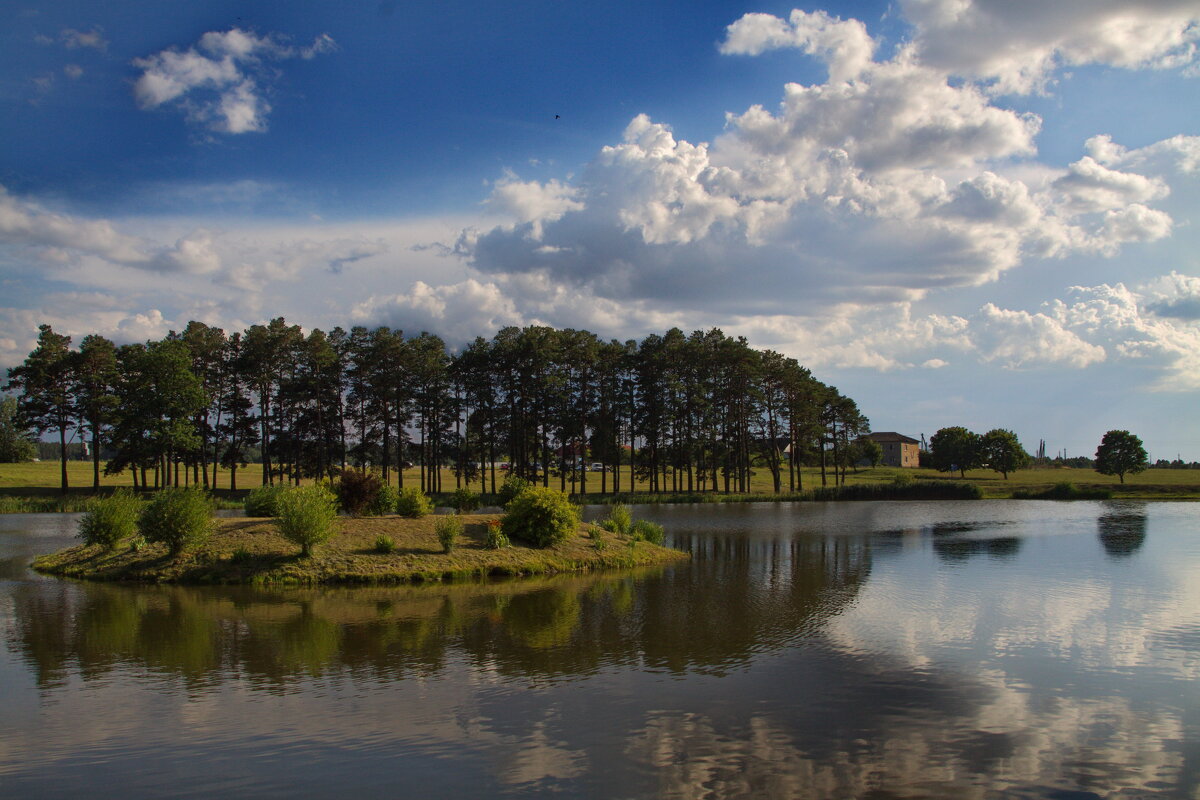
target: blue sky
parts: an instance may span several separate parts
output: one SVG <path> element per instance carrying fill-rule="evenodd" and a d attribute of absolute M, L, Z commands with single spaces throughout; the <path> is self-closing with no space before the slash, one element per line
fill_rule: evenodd
<path fill-rule="evenodd" d="M 233 330 L 280 315 L 307 327 L 388 324 L 460 341 L 514 323 L 583 327 L 614 338 L 716 326 L 796 357 L 858 401 L 876 429 L 928 434 L 947 425 L 1014 428 L 1030 450 L 1043 438 L 1051 452 L 1092 453 L 1105 429 L 1126 428 L 1143 435 L 1154 457 L 1200 459 L 1200 218 L 1200 118 L 1196 104 L 1200 2 L 1072 0 L 1032 5 L 986 0 L 902 0 L 892 3 L 597 3 L 304 3 L 3 3 L 0 16 L 0 362 L 9 367 L 28 354 L 41 321 L 78 337 L 96 331 L 122 342 L 160 336 L 194 318 Z"/>

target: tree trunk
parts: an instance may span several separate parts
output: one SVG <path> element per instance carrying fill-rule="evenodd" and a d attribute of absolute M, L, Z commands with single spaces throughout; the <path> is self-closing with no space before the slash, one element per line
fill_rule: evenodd
<path fill-rule="evenodd" d="M 92 428 L 93 482 L 93 489 L 97 491 L 100 487 L 100 457 L 99 438 L 97 430 L 98 426 L 94 424 Z"/>
<path fill-rule="evenodd" d="M 65 430 L 65 425 L 59 425 L 60 443 L 60 461 L 61 483 L 60 494 L 67 495 L 69 486 L 68 481 L 67 456 Z"/>

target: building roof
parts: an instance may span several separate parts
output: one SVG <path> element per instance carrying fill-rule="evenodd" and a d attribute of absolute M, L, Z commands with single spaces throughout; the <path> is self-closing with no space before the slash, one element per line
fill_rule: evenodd
<path fill-rule="evenodd" d="M 918 440 L 903 435 L 896 432 L 873 432 L 866 437 L 878 442 L 899 442 L 909 444 L 919 444 Z"/>

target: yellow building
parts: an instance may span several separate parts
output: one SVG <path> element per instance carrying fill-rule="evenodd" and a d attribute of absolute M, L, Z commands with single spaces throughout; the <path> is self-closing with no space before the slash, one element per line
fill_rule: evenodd
<path fill-rule="evenodd" d="M 883 450 L 882 465 L 906 468 L 919 468 L 919 441 L 895 432 L 878 432 L 869 434 L 868 438 L 880 444 Z"/>

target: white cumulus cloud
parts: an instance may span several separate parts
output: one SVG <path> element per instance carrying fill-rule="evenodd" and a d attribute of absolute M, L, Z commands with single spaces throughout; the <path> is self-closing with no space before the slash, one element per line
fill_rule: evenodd
<path fill-rule="evenodd" d="M 671 311 L 708 310 L 728 314 L 806 314 L 834 303 L 872 304 L 916 301 L 935 290 L 981 285 L 1031 259 L 1063 257 L 1075 253 L 1115 256 L 1123 245 L 1168 237 L 1175 221 L 1154 204 L 1169 195 L 1169 181 L 1193 147 L 1184 137 L 1128 152 L 1110 140 L 1092 139 L 1087 154 L 1063 170 L 1036 162 L 1040 117 L 1004 108 L 974 84 L 925 63 L 916 44 L 903 46 L 886 60 L 874 60 L 878 48 L 861 23 L 836 19 L 823 12 L 793 11 L 787 20 L 763 14 L 749 14 L 730 25 L 720 48 L 723 53 L 752 55 L 780 47 L 794 47 L 827 63 L 829 79 L 813 86 L 789 83 L 776 110 L 757 105 L 726 118 L 726 131 L 712 143 L 688 141 L 643 113 L 632 118 L 620 142 L 602 148 L 574 181 L 524 182 L 510 172 L 496 184 L 489 205 L 507 212 L 515 222 L 463 233 L 456 248 L 477 270 L 492 276 L 536 274 L 615 301 L 651 299 Z"/>
<path fill-rule="evenodd" d="M 1200 32 L 1200 6 L 1193 0 L 1057 0 L 1040 3 L 1015 3 L 1008 0 L 900 0 L 903 16 L 915 26 L 914 43 L 924 64 L 953 73 L 989 81 L 995 93 L 1024 93 L 1043 90 L 1059 66 L 1101 64 L 1124 68 L 1174 69 L 1194 63 Z"/>
<path fill-rule="evenodd" d="M 214 131 L 231 134 L 265 131 L 271 106 L 265 98 L 263 84 L 274 79 L 275 72 L 266 68 L 265 63 L 293 58 L 309 59 L 337 48 L 332 38 L 324 33 L 306 47 L 294 47 L 275 34 L 259 36 L 253 32 L 234 28 L 227 31 L 206 32 L 195 45 L 186 49 L 170 48 L 133 62 L 142 72 L 134 85 L 134 95 L 142 109 L 151 109 L 170 103 L 184 111 L 190 121 L 201 124 Z"/>
<path fill-rule="evenodd" d="M 831 81 L 839 82 L 855 78 L 871 65 L 876 44 L 859 20 L 842 20 L 823 11 L 808 13 L 794 9 L 787 21 L 765 13 L 748 13 L 728 27 L 725 39 L 720 46 L 720 52 L 727 54 L 758 55 L 769 50 L 790 47 L 797 48 L 810 55 L 816 55 L 828 64 Z"/>

